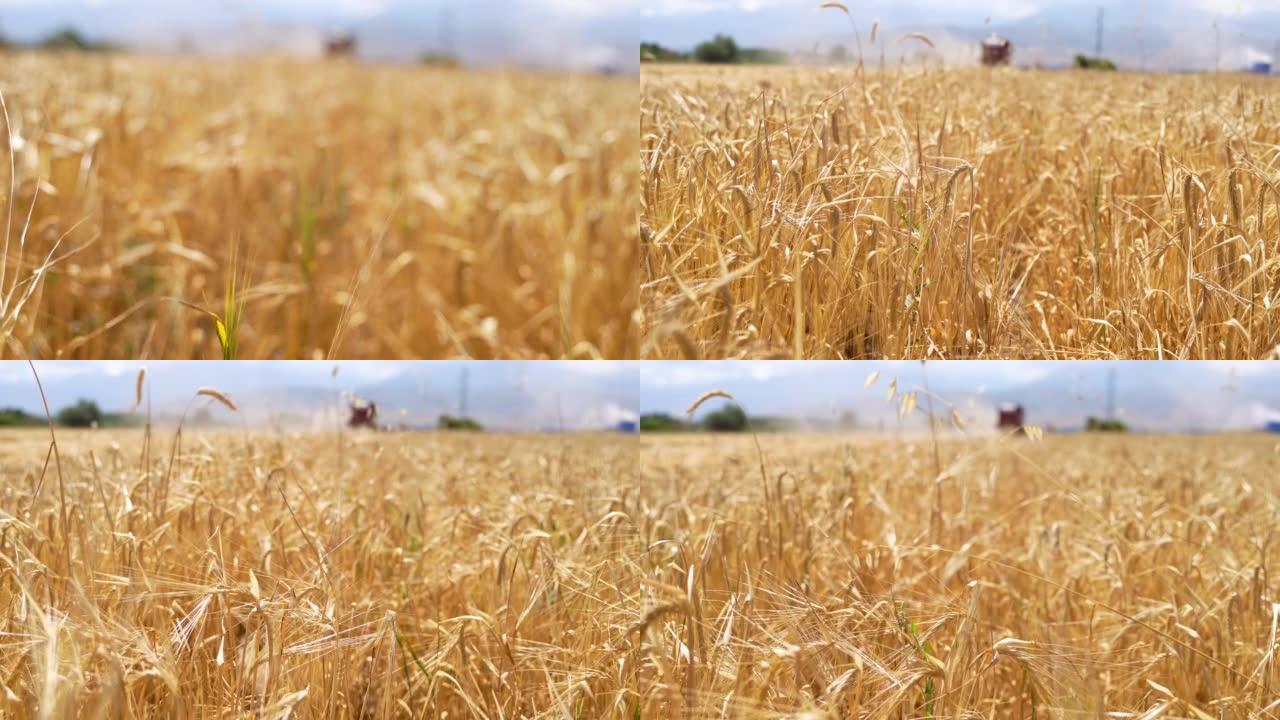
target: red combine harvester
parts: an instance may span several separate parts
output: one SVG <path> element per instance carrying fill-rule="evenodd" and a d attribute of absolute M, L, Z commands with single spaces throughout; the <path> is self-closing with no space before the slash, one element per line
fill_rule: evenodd
<path fill-rule="evenodd" d="M 1011 41 L 993 33 L 982 42 L 982 64 L 989 67 L 1009 65 L 1011 61 L 1012 51 Z"/>
<path fill-rule="evenodd" d="M 326 39 L 325 46 L 325 56 L 331 58 L 346 58 L 355 57 L 357 50 L 357 39 L 355 35 L 351 33 L 343 33 L 345 34 L 333 35 Z"/>
<path fill-rule="evenodd" d="M 1002 432 L 1018 434 L 1025 434 L 1025 410 L 1023 406 L 1019 405 L 1005 405 L 998 408 L 998 429 Z"/>
<path fill-rule="evenodd" d="M 378 430 L 377 419 L 377 411 L 376 404 L 372 402 L 367 402 L 357 401 L 350 404 L 350 418 L 348 424 L 349 427 L 354 429 L 365 428 L 374 430 Z"/>

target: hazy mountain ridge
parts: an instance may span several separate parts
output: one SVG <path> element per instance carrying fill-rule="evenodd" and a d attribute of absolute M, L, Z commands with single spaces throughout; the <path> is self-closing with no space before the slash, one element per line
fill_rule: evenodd
<path fill-rule="evenodd" d="M 921 49 L 897 41 L 906 32 L 923 32 L 938 46 L 937 53 L 949 64 L 977 63 L 977 42 L 994 30 L 1013 41 L 1015 64 L 1065 64 L 1077 53 L 1094 54 L 1099 3 L 1071 2 L 1051 4 L 1036 12 L 1014 19 L 986 18 L 982 14 L 960 10 L 924 12 L 897 5 L 865 4 L 854 12 L 867 62 L 878 62 L 882 48 L 889 63 L 916 56 Z M 1104 9 L 1103 53 L 1128 68 L 1176 70 L 1240 69 L 1275 52 L 1280 36 L 1280 10 L 1263 10 L 1237 15 L 1213 14 L 1190 2 L 1161 3 L 1149 2 L 1101 2 Z M 855 53 L 856 42 L 848 19 L 835 10 L 818 11 L 815 5 L 771 5 L 752 12 L 717 10 L 651 17 L 640 14 L 633 18 L 643 39 L 686 50 L 719 31 L 735 35 L 742 46 L 777 46 L 791 51 L 817 49 L 820 53 L 839 43 Z M 869 34 L 872 23 L 879 21 L 878 45 L 871 46 Z"/>
<path fill-rule="evenodd" d="M 306 364 L 305 373 L 294 370 L 290 363 L 251 364 L 242 369 L 227 369 L 214 362 L 195 362 L 176 367 L 153 366 L 147 377 L 143 413 L 149 404 L 155 417 L 177 418 L 190 406 L 192 413 L 208 406 L 217 417 L 254 424 L 279 424 L 304 428 L 330 427 L 345 420 L 348 400 L 358 398 L 378 403 L 380 418 L 386 424 L 432 427 L 441 414 L 461 415 L 462 363 L 408 363 L 403 366 L 372 364 L 393 369 L 380 378 L 339 363 L 337 375 L 330 375 L 331 363 Z M 604 429 L 636 416 L 637 398 L 629 392 L 633 386 L 616 373 L 565 367 L 562 363 L 522 363 L 495 361 L 467 370 L 466 414 L 495 429 Z M 84 398 L 93 400 L 106 412 L 130 412 L 135 402 L 135 369 L 110 374 L 85 370 L 96 363 L 84 363 L 70 370 L 38 364 L 51 412 Z M 37 416 L 44 416 L 39 390 L 26 364 L 14 364 L 0 378 L 0 408 L 15 407 Z M 195 398 L 199 387 L 217 387 L 239 405 L 239 419 L 231 417 L 206 398 Z"/>
<path fill-rule="evenodd" d="M 64 26 L 75 26 L 92 40 L 117 42 L 139 50 L 165 53 L 183 50 L 211 54 L 274 52 L 303 55 L 320 55 L 326 37 L 337 32 L 354 32 L 359 40 L 361 56 L 369 60 L 411 62 L 425 53 L 451 52 L 472 65 L 496 64 L 591 70 L 606 68 L 625 69 L 639 64 L 634 51 L 638 41 L 628 27 L 598 17 L 541 14 L 531 3 L 468 2 L 424 3 L 411 0 L 391 0 L 367 12 L 357 12 L 348 6 L 294 3 L 214 3 L 184 4 L 180 9 L 160 0 L 120 0 L 110 3 L 86 3 L 80 0 L 56 0 L 38 4 L 0 5 L 0 34 L 28 44 Z"/>
<path fill-rule="evenodd" d="M 1014 363 L 1035 368 L 1040 375 L 1000 378 L 997 372 L 983 379 L 968 370 L 956 374 L 944 364 L 931 364 L 927 370 L 937 413 L 944 416 L 952 406 L 979 432 L 993 426 L 995 407 L 1012 402 L 1026 406 L 1029 423 L 1065 429 L 1080 428 L 1088 417 L 1106 416 L 1109 373 L 1116 372 L 1116 406 L 1119 416 L 1137 428 L 1156 431 L 1187 431 L 1231 427 L 1239 429 L 1258 428 L 1269 419 L 1280 419 L 1280 387 L 1275 375 L 1242 365 L 1247 371 L 1233 374 L 1231 364 L 1163 363 L 1154 371 L 1140 363 Z M 642 395 L 641 412 L 666 412 L 678 416 L 691 400 L 710 388 L 729 390 L 751 414 L 834 421 L 847 411 L 855 414 L 864 427 L 897 427 L 898 403 L 885 401 L 889 383 L 896 380 L 898 393 L 923 390 L 925 380 L 918 363 L 873 366 L 881 373 L 874 387 L 863 389 L 870 366 L 841 366 L 823 363 L 798 376 L 784 375 L 772 378 L 728 377 L 718 381 L 695 379 L 658 386 L 646 386 Z M 923 394 L 918 406 L 926 407 Z M 914 425 L 924 424 L 920 415 Z"/>

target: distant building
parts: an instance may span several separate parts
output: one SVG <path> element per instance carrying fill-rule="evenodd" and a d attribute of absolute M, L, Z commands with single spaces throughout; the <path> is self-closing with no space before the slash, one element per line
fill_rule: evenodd
<path fill-rule="evenodd" d="M 993 32 L 982 43 L 982 64 L 986 66 L 998 66 L 1010 64 L 1012 55 L 1012 45 L 1010 41 Z"/>
<path fill-rule="evenodd" d="M 622 433 L 631 434 L 639 432 L 639 425 L 638 421 L 628 420 L 624 420 L 617 423 L 616 431 Z"/>
<path fill-rule="evenodd" d="M 1252 63 L 1249 71 L 1255 74 L 1268 75 L 1272 74 L 1272 63 L 1268 61 L 1260 61 Z"/>
<path fill-rule="evenodd" d="M 1266 423 L 1264 428 L 1266 432 L 1274 434 L 1280 434 L 1280 421 L 1270 421 Z"/>
<path fill-rule="evenodd" d="M 358 42 L 354 33 L 343 33 L 330 36 L 326 39 L 325 46 L 325 56 L 331 58 L 347 58 L 356 56 L 358 48 Z"/>
<path fill-rule="evenodd" d="M 1023 406 L 1019 405 L 1004 405 L 998 408 L 998 422 L 997 427 L 1000 431 L 1020 433 L 1025 433 L 1025 410 Z"/>

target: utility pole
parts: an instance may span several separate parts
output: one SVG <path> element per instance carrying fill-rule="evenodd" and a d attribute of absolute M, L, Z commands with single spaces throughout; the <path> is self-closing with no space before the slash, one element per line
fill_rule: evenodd
<path fill-rule="evenodd" d="M 1223 422 L 1224 428 L 1230 425 L 1230 421 L 1234 415 L 1235 405 L 1235 398 L 1239 382 L 1238 370 L 1234 365 L 1230 370 L 1228 382 L 1222 388 L 1226 397 L 1226 417 Z"/>
<path fill-rule="evenodd" d="M 1105 10 L 1101 5 L 1098 9 L 1095 48 L 1095 57 L 1101 58 L 1103 53 L 1104 24 Z"/>
<path fill-rule="evenodd" d="M 461 373 L 460 393 L 459 406 L 460 417 L 464 419 L 468 417 L 468 368 L 464 366 Z"/>
<path fill-rule="evenodd" d="M 418 383 L 418 393 L 421 401 L 420 410 L 425 417 L 427 411 L 430 406 L 430 400 L 429 385 L 425 377 L 420 377 Z"/>
<path fill-rule="evenodd" d="M 1116 420 L 1116 372 L 1114 368 L 1108 370 L 1108 381 L 1106 405 L 1106 416 L 1108 420 Z"/>
<path fill-rule="evenodd" d="M 1146 0 L 1141 0 L 1139 7 L 1139 11 L 1137 33 L 1137 38 L 1139 47 L 1140 63 L 1140 69 L 1145 72 L 1146 68 L 1147 58 L 1146 52 L 1145 36 Z"/>
<path fill-rule="evenodd" d="M 1050 45 L 1050 30 L 1048 22 L 1045 20 L 1041 20 L 1040 23 L 1041 27 L 1042 43 L 1040 50 L 1040 65 L 1048 65 L 1045 55 L 1047 49 Z"/>
<path fill-rule="evenodd" d="M 1221 34 L 1218 20 L 1215 18 L 1213 25 L 1215 41 L 1215 72 L 1221 72 Z"/>
<path fill-rule="evenodd" d="M 441 5 L 440 30 L 440 35 L 439 40 L 441 47 L 441 52 L 447 56 L 452 56 L 455 52 L 455 20 L 454 9 L 451 4 L 446 3 Z"/>

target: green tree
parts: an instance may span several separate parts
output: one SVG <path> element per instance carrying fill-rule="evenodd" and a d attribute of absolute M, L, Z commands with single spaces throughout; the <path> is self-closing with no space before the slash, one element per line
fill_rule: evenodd
<path fill-rule="evenodd" d="M 67 27 L 50 34 L 40 41 L 40 47 L 49 50 L 65 50 L 84 51 L 93 49 L 93 44 L 75 28 Z"/>
<path fill-rule="evenodd" d="M 829 53 L 829 61 L 834 64 L 846 64 L 848 61 L 848 49 L 843 45 L 838 44 L 830 48 Z"/>
<path fill-rule="evenodd" d="M 442 430 L 459 431 L 480 431 L 484 429 L 481 424 L 469 418 L 446 415 L 440 415 L 438 422 L 438 429 Z"/>
<path fill-rule="evenodd" d="M 640 419 L 640 429 L 642 433 L 647 432 L 674 432 L 687 430 L 688 426 L 682 421 L 668 414 L 662 413 L 643 414 Z"/>
<path fill-rule="evenodd" d="M 55 418 L 59 424 L 68 427 L 79 428 L 92 427 L 101 423 L 103 415 L 97 404 L 90 400 L 80 399 L 77 404 L 60 409 Z"/>
<path fill-rule="evenodd" d="M 449 53 L 432 51 L 421 54 L 419 57 L 419 63 L 427 66 L 448 69 L 455 69 L 461 67 L 462 63 L 456 55 Z"/>
<path fill-rule="evenodd" d="M 741 432 L 747 429 L 748 423 L 748 417 L 743 409 L 735 404 L 727 404 L 722 408 L 708 415 L 702 423 L 705 428 L 714 432 Z"/>
<path fill-rule="evenodd" d="M 1088 417 L 1086 423 L 1086 431 L 1093 432 L 1100 432 L 1123 433 L 1128 431 L 1128 427 L 1123 421 L 1112 419 L 1103 419 Z"/>
<path fill-rule="evenodd" d="M 712 40 L 699 44 L 695 49 L 694 55 L 699 62 L 708 63 L 732 63 L 737 61 L 739 50 L 735 40 L 729 35 L 717 34 Z"/>
<path fill-rule="evenodd" d="M 14 427 L 37 426 L 40 424 L 39 419 L 26 413 L 24 410 L 17 408 L 0 408 L 0 427 Z"/>
<path fill-rule="evenodd" d="M 118 50 L 120 47 L 110 42 L 92 40 L 74 27 L 68 26 L 51 33 L 44 38 L 37 44 L 40 49 L 56 51 L 95 52 L 106 52 Z"/>
<path fill-rule="evenodd" d="M 1098 57 L 1091 57 L 1079 54 L 1075 56 L 1075 65 L 1078 69 L 1110 71 L 1116 71 L 1117 67 L 1114 62 L 1106 58 Z"/>
<path fill-rule="evenodd" d="M 641 62 L 682 62 L 688 60 L 687 55 L 665 47 L 660 44 L 651 42 L 642 42 L 640 46 Z"/>

